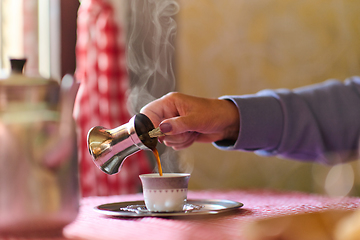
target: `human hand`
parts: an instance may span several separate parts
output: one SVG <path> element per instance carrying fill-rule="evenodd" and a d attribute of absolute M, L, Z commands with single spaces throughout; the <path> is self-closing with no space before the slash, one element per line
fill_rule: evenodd
<path fill-rule="evenodd" d="M 159 126 L 161 131 L 167 135 L 158 139 L 166 145 L 176 150 L 179 150 L 190 146 L 195 142 L 213 142 L 225 139 L 232 140 L 236 140 L 239 132 L 240 120 L 238 109 L 231 101 L 225 100 L 205 98 L 196 97 L 174 92 L 172 92 L 148 104 L 142 108 L 140 112 L 148 116 L 153 123 L 155 127 Z"/>

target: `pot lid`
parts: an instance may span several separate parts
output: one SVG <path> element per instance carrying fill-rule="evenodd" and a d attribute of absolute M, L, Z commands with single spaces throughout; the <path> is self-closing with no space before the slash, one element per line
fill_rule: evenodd
<path fill-rule="evenodd" d="M 32 77 L 24 75 L 23 76 L 23 71 L 26 61 L 26 59 L 10 59 L 11 68 L 11 72 L 10 73 L 7 77 L 0 79 L 0 87 L 3 86 L 15 86 L 13 87 L 20 86 L 30 86 L 53 85 L 59 85 L 57 81 L 40 77 Z"/>
<path fill-rule="evenodd" d="M 60 86 L 57 81 L 40 77 L 29 77 L 22 74 L 26 59 L 11 59 L 11 72 L 8 77 L 0 80 L 0 112 L 9 111 L 24 111 L 24 109 L 57 109 L 59 102 Z"/>

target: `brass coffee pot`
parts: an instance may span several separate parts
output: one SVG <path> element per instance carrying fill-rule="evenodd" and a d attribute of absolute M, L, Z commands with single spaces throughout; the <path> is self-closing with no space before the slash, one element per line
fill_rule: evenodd
<path fill-rule="evenodd" d="M 110 130 L 100 126 L 93 127 L 93 128 L 89 130 L 87 139 L 89 151 L 93 158 L 94 163 L 104 172 L 111 175 L 119 172 L 125 159 L 131 155 L 141 150 L 155 150 L 157 143 L 157 137 L 165 135 L 159 129 L 154 127 L 150 119 L 145 114 L 136 114 L 125 124 Z"/>

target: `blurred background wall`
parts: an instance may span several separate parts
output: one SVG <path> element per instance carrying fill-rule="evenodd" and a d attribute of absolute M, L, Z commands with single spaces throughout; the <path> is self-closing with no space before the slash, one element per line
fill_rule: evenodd
<path fill-rule="evenodd" d="M 250 94 L 266 88 L 293 88 L 334 78 L 341 80 L 354 75 L 360 75 L 360 2 L 351 0 L 297 0 L 293 1 L 275 0 L 227 0 L 223 1 L 213 0 L 179 0 L 180 11 L 177 17 L 178 28 L 176 50 L 177 91 L 193 95 L 216 98 L 226 94 Z M 316 164 L 304 163 L 284 159 L 259 157 L 252 153 L 240 152 L 226 152 L 218 150 L 210 144 L 195 144 L 188 149 L 180 151 L 180 159 L 184 170 L 192 172 L 190 188 L 199 189 L 220 188 L 224 189 L 239 188 L 271 188 L 326 193 L 337 195 L 348 194 L 359 195 L 358 185 L 360 180 L 357 176 L 358 169 L 356 162 L 333 168 Z"/>
<path fill-rule="evenodd" d="M 176 17 L 177 28 L 174 65 L 177 91 L 193 95 L 216 98 L 226 94 L 250 94 L 266 88 L 293 88 L 334 78 L 341 80 L 354 75 L 360 75 L 360 2 L 355 0 L 296 0 L 292 1 L 276 0 L 220 0 L 177 0 L 180 10 Z M 332 167 L 283 159 L 260 157 L 248 152 L 226 152 L 218 150 L 210 144 L 195 144 L 188 149 L 170 155 L 170 159 L 179 159 L 181 170 L 193 173 L 189 188 L 194 189 L 270 188 L 325 193 L 336 195 L 360 195 L 360 183 L 358 162 Z M 33 69 L 44 68 L 51 77 L 58 79 L 66 73 L 73 72 L 75 68 L 76 12 L 80 1 L 68 0 L 18 0 L 14 1 L 0 0 L 0 11 L 2 18 L 0 30 L 1 69 L 6 67 L 8 54 L 5 47 L 11 43 L 29 46 L 14 49 L 22 50 L 21 54 L 30 55 L 29 62 Z M 37 61 L 37 25 L 26 19 L 26 29 L 21 26 L 12 28 L 24 31 L 20 37 L 5 37 L 8 26 L 14 26 L 14 20 L 5 21 L 10 12 L 19 17 L 14 19 L 23 21 L 20 15 L 31 19 L 38 14 L 46 19 L 45 31 L 47 43 L 39 46 L 48 49 L 44 52 L 49 61 Z M 132 0 L 101 0 L 105 2 L 111 2 L 117 10 L 118 23 L 130 27 L 129 4 Z M 17 12 L 25 9 L 23 13 L 15 14 L 14 10 L 8 10 L 8 6 L 14 6 Z M 56 31 L 61 32 L 61 41 L 51 41 L 54 37 L 59 39 L 59 35 Z M 22 39 L 26 39 L 25 43 L 16 43 Z M 160 146 L 160 151 L 165 151 L 165 146 Z M 86 3 L 90 0 L 82 0 Z"/>

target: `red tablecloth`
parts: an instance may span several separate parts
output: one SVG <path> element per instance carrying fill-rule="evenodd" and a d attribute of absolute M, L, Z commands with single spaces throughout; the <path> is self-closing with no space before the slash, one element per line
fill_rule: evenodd
<path fill-rule="evenodd" d="M 142 194 L 138 194 L 103 197 L 88 197 L 81 200 L 80 212 L 77 219 L 64 229 L 64 236 L 55 240 L 71 239 L 76 240 L 84 239 L 95 240 L 128 239 L 135 240 L 139 239 L 174 240 L 195 239 L 200 240 L 204 239 L 208 240 L 213 239 L 243 239 L 242 237 L 245 224 L 253 220 L 286 215 L 324 211 L 330 209 L 336 209 L 355 210 L 360 204 L 360 198 L 349 197 L 343 198 L 332 198 L 324 196 L 308 194 L 296 192 L 284 192 L 265 190 L 239 190 L 235 191 L 199 191 L 195 192 L 191 191 L 187 194 L 189 199 L 224 199 L 238 201 L 245 205 L 238 210 L 219 215 L 210 215 L 198 217 L 164 218 L 150 217 L 138 218 L 110 217 L 94 211 L 94 207 L 101 204 L 116 202 L 142 200 Z"/>

